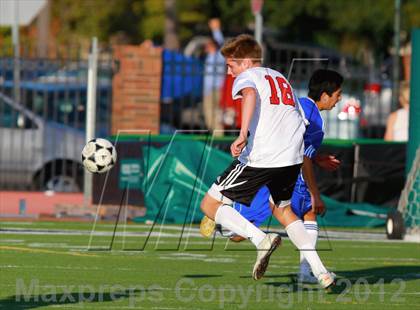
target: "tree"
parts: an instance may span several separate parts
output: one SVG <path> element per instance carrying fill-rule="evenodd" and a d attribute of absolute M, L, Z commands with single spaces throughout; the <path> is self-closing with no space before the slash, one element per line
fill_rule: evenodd
<path fill-rule="evenodd" d="M 289 0 L 265 0 L 263 12 L 266 35 L 270 34 L 280 41 L 318 45 L 332 48 L 359 58 L 366 51 L 380 58 L 387 54 L 392 45 L 393 29 L 394 0 L 307 0 L 303 1 Z M 60 44 L 88 42 L 92 36 L 97 36 L 102 43 L 111 42 L 116 36 L 128 43 L 137 44 L 146 39 L 151 39 L 157 44 L 163 44 L 165 19 L 165 0 L 53 0 L 51 4 L 52 27 L 51 32 Z M 253 17 L 250 6 L 250 0 L 173 0 L 178 24 L 177 35 L 182 48 L 195 34 L 210 34 L 207 23 L 211 17 L 220 17 L 224 33 L 229 36 L 244 32 L 252 32 Z M 419 0 L 402 0 L 401 30 L 408 37 L 412 27 L 420 26 Z M 0 30 L 0 42 L 9 42 L 9 32 Z"/>
<path fill-rule="evenodd" d="M 122 33 L 126 37 L 128 42 L 136 44 L 141 42 L 145 39 L 149 39 L 162 40 L 163 34 L 164 8 L 163 1 L 147 0 L 98 0 L 94 1 L 76 0 L 61 0 L 52 2 L 52 14 L 57 24 L 58 29 L 57 36 L 59 41 L 67 43 L 79 39 L 88 39 L 93 36 L 97 36 L 101 42 L 106 42 L 110 40 L 112 36 Z"/>
<path fill-rule="evenodd" d="M 394 12 L 394 0 L 367 0 L 361 1 L 337 0 L 333 1 L 315 0 L 298 1 L 288 0 L 279 1 L 275 0 L 266 0 L 264 10 L 266 26 L 279 30 L 279 39 L 289 42 L 297 42 L 315 44 L 341 50 L 339 51 L 357 56 L 364 50 L 369 50 L 378 57 L 382 56 L 387 53 L 389 48 L 392 44 Z M 408 33 L 413 26 L 420 26 L 419 0 L 402 0 L 402 30 Z"/>

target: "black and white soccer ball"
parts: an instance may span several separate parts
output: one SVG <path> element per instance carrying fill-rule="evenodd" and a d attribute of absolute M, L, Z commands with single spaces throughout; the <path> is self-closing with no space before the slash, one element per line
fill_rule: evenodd
<path fill-rule="evenodd" d="M 117 160 L 117 153 L 115 148 L 112 143 L 105 139 L 100 138 L 96 138 L 88 142 L 84 147 L 82 151 L 82 162 L 85 168 L 89 171 L 93 173 L 104 173 L 110 170 L 115 164 Z"/>

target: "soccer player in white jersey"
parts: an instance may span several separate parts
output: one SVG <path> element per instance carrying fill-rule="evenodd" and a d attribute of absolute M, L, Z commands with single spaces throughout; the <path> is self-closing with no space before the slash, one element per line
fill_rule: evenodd
<path fill-rule="evenodd" d="M 289 205 L 292 194 L 303 160 L 305 123 L 301 115 L 298 102 L 289 83 L 281 73 L 261 66 L 261 47 L 250 35 L 241 35 L 226 43 L 221 50 L 228 67 L 228 73 L 236 77 L 231 94 L 234 99 L 242 97 L 242 119 L 239 137 L 230 146 L 232 157 L 238 157 L 213 184 L 201 202 L 201 209 L 208 218 L 237 234 L 247 238 L 257 247 L 257 258 L 253 270 L 253 277 L 256 281 L 264 275 L 272 253 L 281 243 L 280 235 L 273 233 L 265 233 L 250 222 L 232 207 L 233 200 L 249 206 L 257 191 L 266 184 L 270 192 L 270 202 L 280 209 Z M 320 283 L 324 287 L 330 286 L 334 281 L 321 262 L 302 223 L 289 208 L 282 211 L 283 222 L 290 238 L 297 248 L 303 251 L 316 276 L 323 279 Z"/>
<path fill-rule="evenodd" d="M 335 171 L 339 166 L 341 162 L 331 155 L 326 156 L 316 155 L 322 143 L 324 135 L 324 123 L 320 111 L 327 110 L 331 110 L 341 98 L 341 86 L 343 82 L 343 77 L 337 72 L 331 70 L 319 69 L 312 74 L 309 83 L 309 92 L 308 97 L 298 98 L 303 109 L 305 116 L 309 123 L 304 134 L 305 149 L 302 170 L 297 180 L 291 200 L 291 208 L 298 218 L 302 219 L 306 230 L 310 236 L 314 247 L 316 246 L 318 234 L 318 227 L 316 219 L 317 214 L 324 214 L 326 209 L 318 188 L 313 169 L 313 162 L 318 164 L 321 167 L 329 171 Z M 269 198 L 270 194 L 268 188 L 264 186 L 258 192 L 252 201 L 250 206 L 246 206 L 234 201 L 233 207 L 247 219 L 258 227 L 272 216 L 273 212 L 275 217 L 282 223 L 283 217 L 280 211 L 287 210 L 287 207 L 280 209 L 270 206 Z M 318 283 L 318 279 L 311 275 L 311 270 L 310 266 L 304 257 L 302 251 L 300 257 L 300 271 L 297 278 L 298 282 L 313 283 Z M 237 242 L 247 240 L 243 237 L 229 233 L 227 235 L 232 241 Z M 212 230 L 207 230 L 205 236 L 212 234 Z M 221 233 L 223 229 L 219 226 Z"/>

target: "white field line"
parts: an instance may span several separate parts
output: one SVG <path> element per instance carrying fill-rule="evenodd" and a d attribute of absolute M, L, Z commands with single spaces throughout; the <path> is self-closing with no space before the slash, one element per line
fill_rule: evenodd
<path fill-rule="evenodd" d="M 89 236 L 89 232 L 83 231 L 33 231 L 11 230 L 9 231 L 5 230 L 1 230 L 0 235 L 37 235 L 41 236 L 45 235 L 58 236 Z M 394 244 L 413 243 L 409 241 L 388 240 L 384 239 L 379 240 L 371 239 L 359 239 L 352 237 L 348 239 L 336 238 L 330 235 L 329 238 L 330 241 L 343 241 L 352 242 L 375 243 L 376 246 L 383 248 L 383 246 L 377 243 L 388 244 Z M 117 232 L 115 237 L 143 237 L 147 236 L 154 237 L 159 237 L 179 239 L 180 234 L 164 233 L 164 236 L 158 232 L 128 232 L 126 235 L 122 232 Z M 92 236 L 101 237 L 108 237 L 112 236 L 113 232 L 111 231 L 94 232 Z M 202 238 L 201 233 L 190 233 L 188 237 L 193 237 Z M 222 239 L 227 240 L 223 237 L 218 235 L 217 234 L 216 239 Z M 318 241 L 320 242 L 328 240 L 321 237 Z M 350 246 L 357 248 L 360 246 Z M 366 246 L 366 248 L 371 248 L 371 246 Z M 288 240 L 288 237 L 282 237 Z M 388 248 L 397 248 L 392 246 Z M 349 247 L 344 245 L 341 247 Z"/>
<path fill-rule="evenodd" d="M 319 236 L 320 240 L 326 239 L 333 240 L 354 241 L 371 242 L 384 242 L 392 244 L 405 243 L 417 243 L 416 240 L 410 240 L 405 241 L 397 240 L 387 240 L 385 234 L 379 233 L 344 232 L 340 231 L 320 231 Z M 32 229 L 24 228 L 18 228 L 9 227 L 0 229 L 0 235 L 12 232 L 18 234 L 44 234 L 69 235 L 87 235 L 92 232 L 89 230 L 55 229 L 30 228 Z M 128 232 L 125 236 L 149 235 L 151 227 L 150 225 L 127 225 L 127 229 L 131 230 L 131 228 L 143 228 L 147 230 L 140 232 L 132 231 Z M 183 226 L 157 225 L 152 233 L 152 236 L 165 237 L 159 234 L 155 234 L 157 229 L 162 229 L 162 231 L 169 230 L 182 232 Z M 199 230 L 198 228 L 184 228 L 184 235 L 188 235 L 194 237 L 200 237 Z M 102 235 L 107 236 L 112 235 L 113 231 L 95 231 L 92 236 L 100 236 Z M 286 236 L 284 229 L 273 229 L 269 231 L 280 233 L 284 236 Z M 171 234 L 167 232 L 168 238 L 170 234 L 179 239 L 179 235 Z M 124 236 L 124 234 L 118 231 L 117 236 Z M 114 227 L 110 223 L 109 227 Z"/>
<path fill-rule="evenodd" d="M 321 237 L 330 237 L 347 239 L 351 239 L 359 241 L 359 239 L 385 240 L 390 241 L 386 239 L 385 233 L 362 232 L 342 231 L 335 230 L 331 231 L 320 230 L 319 235 Z M 181 225 L 174 225 L 156 224 L 155 229 L 170 230 L 180 231 L 184 228 Z M 127 229 L 144 229 L 149 232 L 151 225 L 147 224 L 127 224 Z M 14 224 L 18 226 L 22 224 L 23 225 L 36 224 L 36 222 L 0 222 L 2 224 Z M 285 230 L 277 227 L 273 227 L 269 231 L 285 234 Z M 114 224 L 97 224 L 101 228 L 114 228 Z M 184 232 L 189 231 L 199 232 L 199 228 L 191 226 L 192 228 L 184 229 Z M 50 225 L 56 227 L 57 223 L 52 222 L 50 223 L 42 223 L 42 225 Z M 48 230 L 50 229 L 44 228 L 31 228 L 31 230 Z M 18 229 L 20 228 L 6 227 L 9 229 Z M 69 231 L 74 231 L 73 229 L 66 229 Z M 84 230 L 82 231 L 89 232 L 91 230 Z M 266 227 L 262 227 L 263 230 Z M 23 230 L 27 228 L 21 228 Z M 50 230 L 54 232 L 54 229 Z M 63 232 L 63 229 L 59 230 Z M 80 232 L 81 230 L 75 230 Z"/>
<path fill-rule="evenodd" d="M 39 230 L 41 231 L 32 230 L 34 231 L 18 230 L 1 230 L 0 235 L 4 234 L 5 235 L 44 235 L 77 236 L 89 236 L 90 232 L 86 231 L 59 231 L 61 230 L 53 231 L 45 231 Z M 178 238 L 181 236 L 178 234 L 169 233 L 151 232 L 127 232 L 125 235 L 124 232 L 118 232 L 114 235 L 117 237 L 140 237 L 144 236 L 157 237 L 174 238 Z M 114 232 L 110 231 L 98 231 L 93 233 L 93 236 L 112 236 Z M 201 237 L 201 234 L 197 233 L 190 234 L 195 237 Z"/>
<path fill-rule="evenodd" d="M 54 248 L 56 243 L 57 247 L 66 248 L 72 248 L 86 250 L 87 246 L 83 243 L 79 245 L 76 241 L 68 246 L 67 243 L 36 242 L 31 242 L 33 240 L 20 240 L 15 242 L 15 240 L 0 240 L 0 245 L 29 245 L 33 243 L 36 247 L 41 245 L 47 248 Z M 213 244 L 213 240 L 193 241 L 182 240 L 180 244 L 185 252 L 192 250 L 187 246 L 192 245 L 205 245 L 209 246 L 213 245 L 217 246 L 225 245 L 225 241 L 221 238 L 215 239 Z M 233 252 L 237 250 L 242 251 L 252 251 L 255 249 L 250 246 L 246 248 L 242 247 L 238 249 L 235 244 L 229 244 L 229 247 L 225 248 L 225 250 Z M 130 245 L 136 245 L 140 246 L 144 245 L 144 240 L 137 239 L 137 235 L 128 240 L 125 240 L 125 244 Z M 96 239 L 94 243 L 94 247 L 101 246 L 105 247 L 105 246 L 109 245 L 110 240 L 101 238 L 103 239 Z M 335 251 L 339 248 L 359 248 L 362 246 L 342 245 L 332 244 L 332 248 L 327 250 Z M 166 245 L 176 245 L 171 239 L 175 237 L 169 237 L 168 240 L 160 240 L 157 244 Z M 380 245 L 376 248 L 385 249 L 399 249 L 399 247 L 384 246 Z M 156 239 L 151 239 L 147 242 L 153 245 L 157 243 Z M 117 238 L 114 243 L 117 246 L 123 243 Z M 326 250 L 325 246 L 319 245 L 317 249 Z M 203 248 L 204 252 L 209 248 Z M 416 261 L 420 261 L 420 259 L 412 259 Z M 291 251 L 298 251 L 292 248 Z M 351 257 L 345 260 L 353 259 Z M 283 253 L 281 257 L 285 257 Z M 400 259 L 396 258 L 397 262 Z M 113 251 L 117 250 L 116 247 Z M 100 237 L 106 237 L 105 235 Z M 195 247 L 194 250 L 198 250 Z M 360 260 L 358 258 L 354 260 Z"/>
<path fill-rule="evenodd" d="M 52 228 L 54 229 L 46 228 L 41 228 L 13 227 L 0 227 L 0 233 L 6 231 L 26 231 L 33 232 L 31 231 L 50 232 L 80 232 L 89 233 L 92 231 L 84 229 L 62 229 Z M 200 232 L 199 228 L 191 227 L 193 228 L 183 228 L 179 226 L 164 226 L 156 225 L 153 230 L 172 231 L 182 231 L 182 230 L 186 231 L 188 230 L 194 232 Z M 141 231 L 147 232 L 151 230 L 152 226 L 148 225 L 126 225 L 126 229 L 130 230 L 134 230 L 134 232 Z M 113 232 L 115 225 L 101 225 L 96 231 L 103 232 Z M 121 226 L 123 225 L 118 225 L 118 228 L 122 229 Z M 110 228 L 106 229 L 103 228 Z"/>
<path fill-rule="evenodd" d="M 189 253 L 187 251 L 174 249 L 175 252 L 168 255 L 159 256 L 158 259 L 178 259 L 182 260 L 195 259 L 201 259 L 208 261 L 208 255 L 217 260 L 221 259 L 222 262 L 225 258 L 234 260 L 240 258 L 242 259 L 248 255 L 237 255 L 238 251 L 233 248 L 228 251 L 228 258 L 226 255 Z M 395 263 L 397 262 L 402 263 L 420 263 L 420 259 L 414 258 L 370 257 L 346 258 L 335 257 L 332 259 L 327 259 L 326 261 L 332 260 L 335 262 L 344 262 L 352 261 L 352 264 L 364 264 L 367 262 L 380 261 L 384 263 L 390 262 Z M 30 243 L 27 247 L 34 248 L 66 248 L 76 252 L 85 252 L 88 248 L 85 246 L 72 246 L 64 244 L 50 243 Z M 151 250 L 139 251 L 130 251 L 115 249 L 109 252 L 113 254 L 130 255 L 134 255 L 142 253 L 151 253 Z M 292 256 L 281 255 L 280 261 L 283 262 L 296 259 Z M 209 245 L 209 243 L 201 242 L 196 242 L 190 241 L 189 244 L 194 245 Z M 249 253 L 255 251 L 251 248 L 249 249 L 240 249 L 241 254 L 244 252 Z M 194 249 L 196 250 L 207 251 L 210 249 L 204 248 L 202 249 Z M 159 241 L 163 244 L 171 244 L 171 242 Z M 132 242 L 138 244 L 138 242 Z M 284 265 L 282 265 L 283 269 Z"/>
<path fill-rule="evenodd" d="M 76 245 L 78 244 L 71 245 L 63 243 L 51 243 L 33 242 L 25 244 L 21 243 L 7 242 L 0 242 L 0 245 L 24 245 L 31 248 L 49 248 L 53 249 L 58 248 L 69 249 L 73 249 L 83 251 L 85 251 L 89 248 L 84 244 Z M 118 245 L 123 245 L 122 249 L 126 249 L 130 245 L 137 245 L 139 248 L 145 244 L 136 240 L 132 240 L 128 241 L 126 240 L 124 244 L 116 240 L 114 243 L 114 248 L 117 248 Z M 211 242 L 197 241 L 190 241 L 187 243 L 180 243 L 180 248 L 182 244 L 183 249 L 182 250 L 187 252 L 192 249 L 187 247 L 190 245 L 205 245 L 209 247 L 211 246 Z M 171 245 L 175 246 L 174 241 L 158 241 L 152 240 L 147 243 L 150 244 L 155 244 L 156 246 L 163 245 Z M 104 247 L 109 245 L 109 240 L 98 240 L 90 247 L 94 248 L 99 245 Z M 214 245 L 223 245 L 225 242 L 216 241 Z M 206 251 L 210 248 L 203 248 L 202 251 Z M 254 248 L 249 248 L 249 251 L 254 251 Z M 194 252 L 201 249 L 194 248 Z M 234 251 L 233 247 L 230 251 Z M 245 251 L 242 248 L 241 251 Z M 112 250 L 115 251 L 116 249 Z M 136 248 L 133 249 L 136 250 Z"/>
<path fill-rule="evenodd" d="M 196 260 L 204 262 L 217 263 L 236 263 L 236 259 L 230 258 L 213 258 L 187 257 L 180 257 L 176 258 L 177 261 L 186 260 L 191 261 Z M 174 258 L 169 256 L 162 256 L 158 258 L 164 260 L 174 260 Z"/>
<path fill-rule="evenodd" d="M 4 222 L 0 221 L 0 226 L 3 226 L 3 224 L 21 226 L 31 225 L 35 225 L 39 223 L 35 222 Z M 179 225 L 163 224 L 164 225 L 158 224 L 154 226 L 157 227 L 163 226 L 165 230 L 181 230 L 183 226 Z M 139 228 L 150 229 L 152 225 L 148 224 L 127 224 L 127 228 Z M 39 225 L 46 226 L 52 226 L 56 227 L 61 224 L 60 223 L 54 222 L 43 222 Z M 100 227 L 105 227 L 114 228 L 115 224 L 110 224 L 100 223 L 96 225 Z M 196 230 L 199 231 L 199 228 L 192 227 L 192 230 Z M 80 224 L 81 226 L 85 226 L 89 223 L 86 223 L 86 225 Z M 74 225 L 77 226 L 78 224 Z"/>
<path fill-rule="evenodd" d="M 325 237 L 330 235 L 334 235 L 336 237 L 346 237 L 350 235 L 354 237 L 360 236 L 366 238 L 376 238 L 385 239 L 386 237 L 384 233 L 357 232 L 345 231 L 327 231 L 321 230 L 318 235 Z M 176 225 L 156 224 L 154 229 L 171 230 L 180 231 L 184 229 L 184 231 L 189 230 L 198 232 L 200 228 L 192 226 L 190 228 L 186 229 L 181 226 L 183 225 Z M 145 224 L 127 224 L 127 229 L 131 228 L 135 229 L 139 228 L 140 229 L 150 230 L 151 225 Z M 276 227 L 271 227 L 270 231 L 284 234 L 286 230 Z M 102 228 L 114 228 L 115 224 L 98 224 L 96 225 Z M 42 225 L 46 224 L 50 224 L 56 227 L 58 223 L 42 223 Z M 45 230 L 48 228 L 33 228 L 33 230 Z M 6 222 L 12 224 L 20 225 L 20 222 Z M 263 231 L 266 227 L 263 226 Z M 7 228 L 12 229 L 12 226 Z M 7 223 L 5 222 L 0 222 L 1 223 Z M 19 229 L 18 227 L 14 229 Z M 25 227 L 21 229 L 26 229 Z"/>
<path fill-rule="evenodd" d="M 53 229 L 47 228 L 43 228 L 37 227 L 39 228 L 16 227 L 0 227 L 0 231 L 18 230 L 21 231 L 43 231 L 47 232 L 62 231 L 70 231 L 68 232 L 77 231 L 81 231 L 90 233 L 90 230 L 82 229 L 71 228 L 63 229 L 51 228 Z M 175 227 L 155 225 L 154 229 L 156 230 L 159 229 L 171 231 L 179 231 L 183 230 L 182 226 L 173 226 Z M 142 226 L 134 227 L 130 225 L 127 225 L 127 229 L 146 231 L 150 231 L 153 226 Z M 115 226 L 108 225 L 104 226 L 101 225 L 97 230 L 100 231 L 113 231 Z M 192 227 L 190 230 L 195 232 L 199 232 L 199 228 Z M 109 228 L 109 230 L 107 229 L 102 230 L 99 228 Z M 118 227 L 122 227 L 119 224 Z M 184 231 L 187 230 L 185 227 Z"/>

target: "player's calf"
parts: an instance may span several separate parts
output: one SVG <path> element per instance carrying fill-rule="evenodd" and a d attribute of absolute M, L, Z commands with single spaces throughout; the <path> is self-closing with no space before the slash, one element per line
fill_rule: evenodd
<path fill-rule="evenodd" d="M 230 241 L 238 243 L 243 241 L 247 239 L 243 237 L 238 235 L 234 235 L 230 237 L 229 238 Z"/>
<path fill-rule="evenodd" d="M 202 211 L 209 219 L 214 220 L 218 209 L 222 204 L 223 203 L 215 199 L 208 194 L 206 194 L 203 199 L 201 203 L 200 207 Z"/>

